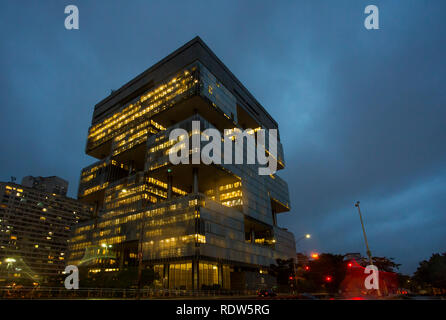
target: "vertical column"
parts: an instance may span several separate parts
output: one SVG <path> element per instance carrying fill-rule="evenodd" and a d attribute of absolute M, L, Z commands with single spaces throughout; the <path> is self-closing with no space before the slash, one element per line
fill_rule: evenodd
<path fill-rule="evenodd" d="M 195 289 L 200 289 L 199 285 L 200 285 L 199 268 L 199 260 L 195 260 L 195 277 L 194 281 Z"/>
<path fill-rule="evenodd" d="M 170 265 L 168 264 L 164 264 L 163 273 L 163 287 L 165 288 L 169 288 L 169 273 Z"/>
<path fill-rule="evenodd" d="M 218 182 L 216 179 L 214 182 L 215 185 L 214 189 L 215 197 L 215 201 L 220 202 L 220 194 Z"/>
<path fill-rule="evenodd" d="M 120 248 L 119 248 L 120 250 L 119 257 L 120 255 L 119 259 L 120 257 L 119 266 L 120 270 L 122 270 L 124 263 L 124 253 L 125 253 L 124 249 L 124 245 L 121 244 Z"/>
<path fill-rule="evenodd" d="M 198 185 L 198 168 L 195 168 L 194 166 L 193 171 L 193 193 L 198 193 L 199 188 Z"/>
<path fill-rule="evenodd" d="M 172 187 L 173 177 L 171 173 L 169 171 L 168 175 L 167 192 L 167 198 L 169 201 L 172 197 Z"/>
<path fill-rule="evenodd" d="M 129 177 L 132 173 L 133 169 L 133 161 L 132 160 L 128 162 L 130 163 L 128 164 L 129 168 Z"/>
<path fill-rule="evenodd" d="M 220 290 L 221 289 L 223 288 L 224 281 L 223 283 L 224 279 L 223 270 L 223 266 L 222 264 L 218 264 L 218 282 L 220 286 Z"/>
<path fill-rule="evenodd" d="M 254 229 L 251 229 L 250 231 L 251 235 L 250 239 L 251 237 L 251 243 L 255 243 L 255 234 Z"/>
<path fill-rule="evenodd" d="M 272 212 L 273 224 L 275 227 L 277 224 L 277 218 L 275 210 L 273 208 Z"/>
<path fill-rule="evenodd" d="M 190 276 L 192 277 L 192 290 L 196 289 L 195 278 L 196 278 L 195 273 L 196 270 L 195 261 L 196 260 L 192 259 L 192 263 L 191 274 Z"/>

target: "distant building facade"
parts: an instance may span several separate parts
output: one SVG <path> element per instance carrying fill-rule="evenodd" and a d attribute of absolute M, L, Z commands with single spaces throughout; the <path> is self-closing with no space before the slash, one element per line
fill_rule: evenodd
<path fill-rule="evenodd" d="M 172 165 L 169 161 L 169 148 L 177 142 L 168 139 L 172 129 L 181 128 L 192 134 L 192 121 L 199 121 L 201 129 L 214 128 L 220 130 L 238 128 L 243 129 L 252 128 L 253 134 L 257 128 L 278 129 L 277 123 L 206 45 L 198 37 L 191 41 L 116 91 L 95 106 L 85 152 L 99 161 L 82 170 L 78 194 L 80 200 L 94 206 L 97 219 L 77 225 L 70 243 L 69 264 L 91 266 L 91 272 L 101 272 L 140 265 L 139 256 L 145 267 L 152 267 L 159 276 L 162 287 L 175 289 L 200 289 L 214 287 L 229 289 L 251 289 L 270 283 L 269 266 L 279 259 L 296 259 L 294 235 L 277 225 L 276 215 L 290 210 L 287 183 L 277 175 L 259 176 L 257 165 L 228 164 L 188 164 Z M 277 159 L 279 171 L 285 167 L 282 147 L 279 137 Z M 103 259 L 105 254 L 114 259 Z M 96 257 L 92 252 L 101 252 Z"/>
<path fill-rule="evenodd" d="M 89 205 L 61 195 L 42 191 L 38 188 L 28 187 L 14 183 L 0 182 L 0 286 L 12 281 L 16 282 L 27 281 L 41 284 L 52 280 L 62 272 L 65 268 L 68 243 L 72 227 L 80 221 L 91 217 L 92 209 Z"/>
<path fill-rule="evenodd" d="M 45 192 L 49 193 L 53 193 L 64 196 L 67 194 L 68 186 L 68 181 L 56 176 L 45 177 L 37 176 L 39 177 L 27 176 L 22 179 L 22 185 L 26 187 L 33 188 Z"/>

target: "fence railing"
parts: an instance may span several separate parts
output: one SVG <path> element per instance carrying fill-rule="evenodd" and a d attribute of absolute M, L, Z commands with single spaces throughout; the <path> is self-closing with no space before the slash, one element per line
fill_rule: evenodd
<path fill-rule="evenodd" d="M 233 290 L 187 290 L 165 289 L 157 289 L 147 288 L 139 290 L 137 289 L 93 288 L 82 288 L 69 290 L 59 287 L 22 287 L 18 288 L 4 287 L 0 287 L 0 299 L 92 299 L 96 298 L 107 299 L 148 299 L 152 298 L 156 299 L 163 298 L 191 298 L 198 297 L 207 298 L 226 296 L 248 296 L 257 294 L 255 290 L 245 290 L 241 291 Z"/>

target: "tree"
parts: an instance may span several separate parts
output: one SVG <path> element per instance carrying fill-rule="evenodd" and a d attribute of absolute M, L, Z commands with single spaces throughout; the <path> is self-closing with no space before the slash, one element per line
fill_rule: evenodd
<path fill-rule="evenodd" d="M 397 274 L 398 287 L 401 288 L 409 289 L 412 291 L 414 291 L 413 282 L 412 283 L 411 278 L 409 275 L 405 275 L 400 273 Z"/>
<path fill-rule="evenodd" d="M 428 285 L 429 286 L 442 289 L 446 289 L 446 253 L 439 254 L 435 252 L 428 261 L 424 260 L 420 264 L 414 275 L 413 279 L 422 286 Z"/>
<path fill-rule="evenodd" d="M 309 262 L 309 272 L 305 273 L 304 277 L 308 282 L 306 286 L 313 289 L 313 291 L 327 291 L 333 293 L 338 292 L 341 283 L 345 276 L 346 268 L 343 255 L 335 254 L 325 253 L 319 255 L 319 258 Z"/>
<path fill-rule="evenodd" d="M 373 263 L 378 269 L 379 271 L 390 272 L 397 272 L 401 264 L 398 264 L 394 262 L 394 258 L 380 257 L 372 257 Z M 365 267 L 370 264 L 370 262 L 368 258 L 362 257 L 358 259 L 355 259 L 357 263 L 364 267 Z"/>
<path fill-rule="evenodd" d="M 272 275 L 276 277 L 278 286 L 283 288 L 281 289 L 288 288 L 289 288 L 289 278 L 295 276 L 294 271 L 294 263 L 293 259 L 289 259 L 285 260 L 281 259 L 277 259 L 276 262 L 278 264 L 271 264 L 270 268 L 271 272 Z"/>
<path fill-rule="evenodd" d="M 393 261 L 394 259 L 395 258 L 377 257 L 373 257 L 373 264 L 377 267 L 379 271 L 390 272 L 396 272 L 401 264 L 398 264 Z"/>

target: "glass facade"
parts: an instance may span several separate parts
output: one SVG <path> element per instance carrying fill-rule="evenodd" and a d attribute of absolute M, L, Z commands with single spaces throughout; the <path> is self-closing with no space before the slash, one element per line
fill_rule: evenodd
<path fill-rule="evenodd" d="M 178 289 L 193 289 L 192 282 L 192 262 L 187 262 L 185 263 L 177 263 L 169 265 L 169 288 Z"/>
<path fill-rule="evenodd" d="M 271 123 L 264 120 L 270 116 L 261 108 L 248 110 L 246 99 L 242 99 L 230 83 L 232 75 L 226 74 L 219 79 L 202 61 L 193 60 L 189 65 L 167 72 L 163 79 L 158 71 L 152 72 L 159 77 L 158 81 L 150 81 L 147 90 L 129 91 L 127 102 L 109 106 L 109 111 L 96 117 L 89 131 L 86 152 L 100 160 L 82 171 L 78 197 L 95 208 L 97 218 L 78 225 L 71 239 L 69 261 L 73 264 L 83 263 L 88 248 L 105 245 L 113 253 L 119 269 L 129 264 L 128 257 L 142 255 L 143 265 L 153 266 L 159 277 L 155 285 L 177 289 L 232 288 L 231 275 L 248 270 L 261 270 L 273 264 L 277 258 L 286 259 L 295 257 L 294 238 L 292 234 L 277 226 L 276 214 L 290 210 L 287 183 L 277 175 L 263 176 L 258 175 L 259 164 L 187 164 L 173 165 L 169 160 L 169 156 L 178 141 L 169 139 L 170 132 L 177 127 L 187 131 L 186 139 L 192 139 L 192 121 L 200 121 L 200 132 L 212 128 L 220 131 L 240 129 L 244 130 L 249 123 L 253 129 L 246 133 L 254 137 L 258 128 L 271 129 Z M 284 167 L 282 146 L 278 140 L 278 170 Z M 244 143 L 244 151 L 254 146 Z M 218 156 L 224 157 L 224 153 L 221 149 Z"/>
<path fill-rule="evenodd" d="M 201 288 L 206 287 L 211 287 L 215 285 L 219 285 L 220 283 L 218 266 L 216 263 L 212 263 L 200 262 L 199 265 L 199 279 L 201 286 L 200 285 Z"/>

